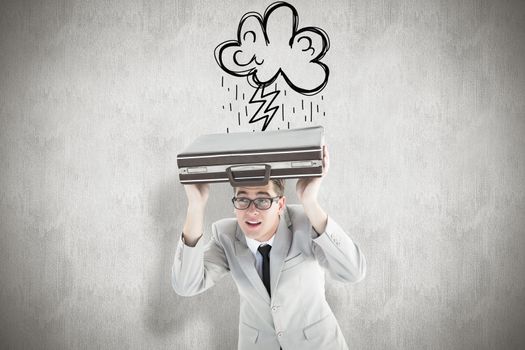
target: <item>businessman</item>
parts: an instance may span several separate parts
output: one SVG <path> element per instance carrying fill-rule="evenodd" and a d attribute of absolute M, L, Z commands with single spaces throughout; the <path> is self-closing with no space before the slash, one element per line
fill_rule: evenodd
<path fill-rule="evenodd" d="M 299 179 L 295 190 L 302 205 L 286 205 L 283 180 L 270 180 L 266 186 L 246 187 L 235 187 L 232 202 L 236 218 L 218 220 L 212 226 L 211 240 L 205 245 L 202 238 L 204 213 L 209 193 L 209 184 L 184 185 L 188 201 L 187 215 L 182 234 L 177 246 L 172 271 L 172 284 L 175 291 L 182 296 L 196 295 L 213 286 L 215 282 L 228 273 L 232 275 L 240 295 L 239 335 L 238 350 L 270 350 L 349 349 L 341 330 L 325 298 L 325 270 L 336 280 L 347 282 L 358 282 L 364 278 L 366 269 L 365 259 L 359 248 L 337 223 L 322 209 L 317 199 L 322 177 Z M 323 154 L 323 178 L 329 169 L 328 151 L 325 145 Z"/>

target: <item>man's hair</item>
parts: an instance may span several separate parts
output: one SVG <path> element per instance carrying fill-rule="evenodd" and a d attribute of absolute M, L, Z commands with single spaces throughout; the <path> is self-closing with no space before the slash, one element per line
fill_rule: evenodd
<path fill-rule="evenodd" d="M 283 179 L 270 179 L 270 182 L 274 185 L 272 186 L 277 196 L 282 196 L 284 195 L 285 185 L 285 180 Z M 236 187 L 233 187 L 234 195 L 236 191 Z"/>
<path fill-rule="evenodd" d="M 272 179 L 269 181 L 273 183 L 273 187 L 277 195 L 278 196 L 282 196 L 284 195 L 285 185 L 285 180 L 283 179 Z"/>

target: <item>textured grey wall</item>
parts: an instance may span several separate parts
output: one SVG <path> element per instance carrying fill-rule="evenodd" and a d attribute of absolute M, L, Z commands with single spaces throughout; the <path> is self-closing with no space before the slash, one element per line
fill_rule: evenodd
<path fill-rule="evenodd" d="M 212 56 L 215 45 L 232 38 L 241 15 L 249 11 L 262 12 L 270 2 L 140 1 L 2 1 L 0 7 L 0 349 L 233 349 L 237 343 L 238 294 L 230 277 L 202 295 L 191 298 L 178 297 L 171 289 L 169 278 L 176 240 L 185 214 L 185 195 L 177 180 L 176 154 L 200 133 L 222 132 L 236 120 L 221 109 L 227 99 L 220 85 L 221 73 Z M 325 126 L 333 163 L 321 195 L 323 205 L 362 247 L 370 264 L 367 278 L 358 285 L 327 284 L 327 296 L 353 349 L 521 349 L 525 341 L 525 7 L 522 2 L 483 1 L 296 1 L 301 25 L 321 26 L 330 36 L 331 48 L 325 58 L 332 74 L 324 92 L 326 117 L 316 121 Z M 227 185 L 215 185 L 210 199 L 208 223 L 233 213 L 224 204 L 231 194 Z M 294 202 L 293 189 L 287 191 Z"/>

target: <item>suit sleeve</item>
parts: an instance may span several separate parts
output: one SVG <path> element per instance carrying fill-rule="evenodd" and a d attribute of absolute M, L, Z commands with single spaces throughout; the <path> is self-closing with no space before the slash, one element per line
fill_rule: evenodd
<path fill-rule="evenodd" d="M 366 274 L 366 261 L 364 256 L 359 248 L 337 223 L 328 217 L 327 225 L 325 231 L 316 238 L 313 239 L 313 252 L 320 265 L 329 271 L 330 275 L 335 279 L 344 282 L 352 282 L 356 283 L 362 280 Z"/>
<path fill-rule="evenodd" d="M 221 244 L 218 239 L 216 226 L 212 224 L 212 236 L 210 241 L 205 245 L 202 238 L 202 236 L 194 247 L 187 246 L 183 241 L 182 234 L 176 249 L 174 262 L 172 268 L 172 286 L 176 293 L 182 296 L 192 296 L 201 293 L 211 287 L 229 271 L 228 262 Z"/>

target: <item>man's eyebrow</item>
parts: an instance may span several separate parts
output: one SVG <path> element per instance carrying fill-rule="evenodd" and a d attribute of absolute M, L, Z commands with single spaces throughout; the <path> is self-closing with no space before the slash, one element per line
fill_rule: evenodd
<path fill-rule="evenodd" d="M 258 196 L 260 194 L 266 195 L 270 197 L 272 196 L 267 192 L 257 192 Z"/>
<path fill-rule="evenodd" d="M 267 195 L 268 197 L 272 197 L 271 196 L 268 192 L 261 191 L 256 193 L 258 194 L 256 195 Z M 237 195 L 245 195 L 249 194 L 247 192 L 243 190 L 239 190 L 236 194 Z"/>

